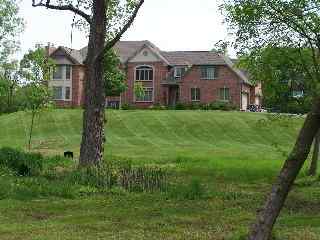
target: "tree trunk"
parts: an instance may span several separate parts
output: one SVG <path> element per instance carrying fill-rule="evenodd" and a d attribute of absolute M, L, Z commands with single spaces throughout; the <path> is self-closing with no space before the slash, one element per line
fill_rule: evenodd
<path fill-rule="evenodd" d="M 105 46 L 106 30 L 106 7 L 109 1 L 103 0 L 95 0 L 93 3 L 93 13 L 92 22 L 90 27 L 90 31 L 88 47 L 88 54 L 85 62 L 86 66 L 85 83 L 85 92 L 83 120 L 83 129 L 79 163 L 82 166 L 99 165 L 103 156 L 105 138 L 104 134 L 105 106 L 105 95 L 103 75 L 104 74 L 103 59 L 95 58 Z"/>
<path fill-rule="evenodd" d="M 32 114 L 30 129 L 29 134 L 28 148 L 29 152 L 31 150 L 31 146 L 32 136 L 33 132 L 34 120 L 36 113 L 35 109 L 34 111 L 33 109 L 31 114 Z"/>
<path fill-rule="evenodd" d="M 270 195 L 269 195 L 263 208 L 258 214 L 255 224 L 251 227 L 248 240 L 269 240 L 271 237 L 272 229 L 288 195 L 292 185 L 304 163 L 309 153 L 314 138 L 320 127 L 320 98 L 316 98 L 313 103 L 311 112 L 309 113 L 301 130 L 295 145 L 291 153 L 288 157 L 275 183 L 272 188 Z"/>
<path fill-rule="evenodd" d="M 314 142 L 314 146 L 312 159 L 308 174 L 310 176 L 315 176 L 317 172 L 317 168 L 319 157 L 320 139 L 320 131 L 318 131 L 317 135 L 315 137 Z"/>

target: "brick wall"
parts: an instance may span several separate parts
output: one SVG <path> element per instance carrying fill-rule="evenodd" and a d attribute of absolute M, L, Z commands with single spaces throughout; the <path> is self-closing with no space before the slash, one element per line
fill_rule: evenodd
<path fill-rule="evenodd" d="M 128 90 L 121 94 L 121 100 L 122 104 L 128 104 L 132 105 L 134 104 L 138 107 L 139 107 L 143 108 L 148 107 L 156 103 L 160 103 L 165 104 L 163 101 L 163 96 L 162 94 L 164 90 L 162 84 L 161 86 L 161 82 L 165 77 L 168 71 L 168 68 L 161 62 L 147 62 L 145 63 L 128 63 L 127 68 L 125 69 L 127 73 L 127 80 Z M 134 101 L 134 94 L 135 72 L 135 68 L 141 65 L 145 65 L 152 66 L 154 69 L 154 80 L 152 81 L 143 81 L 141 82 L 144 88 L 145 87 L 153 87 L 154 91 L 154 102 L 152 103 L 140 103 L 142 102 L 136 103 Z"/>
<path fill-rule="evenodd" d="M 191 103 L 191 88 L 200 88 L 200 103 L 210 103 L 214 101 L 219 100 L 219 89 L 224 87 L 229 88 L 231 102 L 240 107 L 240 94 L 241 82 L 238 76 L 231 70 L 226 66 L 216 66 L 217 74 L 217 78 L 212 80 L 204 80 L 200 79 L 201 74 L 199 66 L 194 66 L 187 74 L 183 79 L 180 88 L 180 102 Z"/>
<path fill-rule="evenodd" d="M 82 99 L 83 93 L 83 89 L 84 71 L 84 67 L 79 65 L 74 65 L 72 69 L 72 105 L 75 106 L 81 106 L 83 102 Z"/>

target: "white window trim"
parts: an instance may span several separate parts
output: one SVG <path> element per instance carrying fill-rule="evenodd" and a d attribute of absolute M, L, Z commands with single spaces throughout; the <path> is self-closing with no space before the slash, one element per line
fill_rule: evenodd
<path fill-rule="evenodd" d="M 226 87 L 223 87 L 223 88 L 219 88 L 219 100 L 222 101 L 226 102 L 230 102 L 231 98 L 230 92 L 230 88 Z M 230 98 L 226 99 L 226 94 L 225 90 L 228 89 L 229 93 L 229 97 Z M 220 95 L 220 90 L 223 89 L 224 92 L 223 93 L 224 97 L 223 95 L 223 100 Z"/>
<path fill-rule="evenodd" d="M 134 70 L 134 78 L 135 82 L 153 82 L 155 78 L 155 70 L 153 66 L 149 65 L 139 65 L 135 67 Z M 139 67 L 145 67 L 152 68 L 153 74 L 153 79 L 151 80 L 137 80 L 137 74 L 136 76 L 137 68 L 141 68 Z"/>
<path fill-rule="evenodd" d="M 61 87 L 62 89 L 62 97 L 61 99 L 57 99 L 53 97 L 53 100 L 58 101 L 72 101 L 72 87 L 70 86 L 54 85 L 52 85 L 51 88 L 53 89 L 55 87 Z M 66 94 L 66 88 L 69 87 L 70 89 L 70 99 L 67 99 L 65 98 Z"/>
<path fill-rule="evenodd" d="M 217 67 L 213 65 L 209 65 L 205 66 L 200 66 L 200 79 L 203 80 L 213 80 L 217 79 L 216 74 L 216 69 Z M 202 68 L 212 68 L 214 70 L 213 73 L 213 78 L 203 77 L 202 76 Z"/>
<path fill-rule="evenodd" d="M 194 102 L 200 102 L 201 100 L 201 89 L 198 87 L 192 87 L 190 90 L 191 97 L 190 95 L 191 99 L 191 101 Z M 199 95 L 199 101 L 198 99 L 196 100 L 192 99 L 192 89 L 199 89 L 200 94 Z"/>
<path fill-rule="evenodd" d="M 136 98 L 135 93 L 134 96 L 134 102 L 137 103 L 153 103 L 154 101 L 154 88 L 152 87 L 142 87 L 145 89 L 143 90 L 152 89 L 152 100 L 150 101 L 138 101 Z"/>
<path fill-rule="evenodd" d="M 51 88 L 56 87 L 62 87 L 62 99 L 55 99 L 53 96 L 53 100 L 58 101 L 62 101 L 71 102 L 73 97 L 72 85 L 73 67 L 72 65 L 67 65 L 70 66 L 70 79 L 67 79 L 66 76 L 66 64 L 62 64 L 58 66 L 63 66 L 63 71 L 62 69 L 63 74 L 63 78 L 61 79 L 53 79 L 53 75 L 52 73 L 51 80 L 49 83 L 49 87 Z M 65 98 L 66 94 L 66 87 L 69 87 L 70 89 L 70 99 L 67 99 Z"/>

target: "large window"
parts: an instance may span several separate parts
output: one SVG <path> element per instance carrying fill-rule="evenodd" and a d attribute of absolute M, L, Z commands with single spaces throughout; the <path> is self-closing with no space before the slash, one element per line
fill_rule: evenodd
<path fill-rule="evenodd" d="M 70 87 L 65 87 L 65 100 L 70 100 L 71 94 Z"/>
<path fill-rule="evenodd" d="M 177 79 L 181 79 L 185 73 L 186 71 L 186 67 L 178 66 L 179 67 L 175 67 L 174 70 L 174 78 Z"/>
<path fill-rule="evenodd" d="M 59 80 L 63 79 L 63 69 L 64 71 L 63 67 L 64 69 L 63 65 L 57 65 L 55 68 L 55 70 L 53 74 L 53 79 L 55 80 Z"/>
<path fill-rule="evenodd" d="M 53 99 L 56 100 L 61 100 L 63 99 L 63 95 L 62 91 L 63 87 L 59 86 L 58 87 L 56 86 L 52 88 L 53 92 Z"/>
<path fill-rule="evenodd" d="M 144 88 L 144 94 L 141 96 L 136 96 L 136 102 L 152 102 L 153 100 L 153 88 Z"/>
<path fill-rule="evenodd" d="M 53 95 L 53 99 L 56 100 L 70 101 L 72 98 L 72 80 L 71 82 L 72 76 L 72 66 L 70 65 L 57 65 L 54 72 L 53 73 L 52 77 L 52 81 L 49 82 L 49 87 L 52 87 Z"/>
<path fill-rule="evenodd" d="M 66 79 L 69 80 L 71 79 L 71 66 L 70 65 L 66 65 Z"/>
<path fill-rule="evenodd" d="M 202 66 L 201 69 L 201 79 L 207 80 L 211 80 L 216 78 L 216 68 L 213 66 Z"/>
<path fill-rule="evenodd" d="M 56 100 L 64 100 L 66 101 L 71 100 L 71 87 L 57 86 L 53 86 L 52 89 L 53 95 L 53 99 Z"/>
<path fill-rule="evenodd" d="M 229 88 L 220 88 L 219 91 L 219 96 L 220 100 L 227 101 L 231 100 L 230 99 L 230 92 Z"/>
<path fill-rule="evenodd" d="M 141 66 L 136 68 L 136 81 L 152 81 L 153 79 L 153 68 L 148 66 Z"/>
<path fill-rule="evenodd" d="M 191 101 L 200 101 L 200 88 L 191 88 Z"/>
<path fill-rule="evenodd" d="M 71 78 L 71 65 L 58 65 L 55 67 L 55 71 L 53 73 L 53 80 L 70 80 Z"/>

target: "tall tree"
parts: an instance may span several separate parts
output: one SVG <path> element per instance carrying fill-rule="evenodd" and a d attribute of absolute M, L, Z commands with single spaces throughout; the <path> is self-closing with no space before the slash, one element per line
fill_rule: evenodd
<path fill-rule="evenodd" d="M 282 112 L 295 113 L 307 113 L 311 107 L 310 98 L 312 97 L 312 90 L 309 85 L 310 81 L 309 76 L 304 70 L 304 66 L 312 66 L 312 55 L 310 50 L 306 49 L 299 49 L 287 47 L 280 48 L 278 47 L 269 46 L 253 50 L 248 54 L 241 56 L 238 64 L 241 69 L 245 69 L 250 76 L 250 80 L 253 82 L 262 82 L 263 100 L 264 107 L 277 109 Z M 294 93 L 301 91 L 304 93 L 299 96 L 295 96 Z M 311 92 L 311 97 L 309 95 Z"/>
<path fill-rule="evenodd" d="M 271 192 L 268 196 L 265 204 L 259 213 L 255 222 L 251 227 L 248 239 L 253 240 L 269 240 L 271 236 L 272 230 L 278 216 L 284 204 L 290 190 L 310 151 L 313 140 L 320 127 L 320 98 L 319 94 L 320 78 L 320 63 L 319 59 L 320 49 L 320 2 L 317 0 L 227 0 L 223 6 L 228 23 L 235 31 L 238 48 L 245 52 L 270 45 L 277 47 L 291 47 L 299 49 L 300 53 L 303 49 L 311 50 L 312 64 L 304 67 L 304 73 L 309 75 L 309 83 L 314 91 L 312 92 L 313 102 L 311 110 L 307 116 L 292 151 L 289 155 L 276 181 L 273 185 Z M 304 57 L 302 53 L 300 57 Z"/>
<path fill-rule="evenodd" d="M 118 96 L 127 89 L 125 74 L 124 73 L 121 69 L 121 64 L 120 60 L 113 49 L 111 49 L 105 54 L 104 59 L 104 67 L 105 89 L 106 96 Z"/>
<path fill-rule="evenodd" d="M 80 166 L 99 165 L 103 157 L 105 137 L 104 131 L 105 113 L 105 109 L 104 66 L 103 60 L 105 53 L 109 50 L 116 44 L 131 25 L 136 17 L 139 10 L 144 2 L 144 0 L 134 1 L 136 0 L 93 0 L 85 1 L 79 0 L 75 1 L 69 0 L 58 0 L 54 1 L 48 0 L 32 0 L 33 7 L 43 7 L 50 9 L 65 11 L 69 11 L 82 18 L 77 23 L 81 26 L 89 27 L 89 34 L 88 51 L 85 63 L 86 67 L 85 76 L 85 98 L 83 118 L 83 129 L 79 160 Z M 89 8 L 90 12 L 86 12 Z"/>
<path fill-rule="evenodd" d="M 16 51 L 19 45 L 19 41 L 17 40 L 17 36 L 22 32 L 23 28 L 23 21 L 18 15 L 18 8 L 17 1 L 13 0 L 0 0 L 0 64 L 6 62 L 7 62 L 9 56 Z"/>

